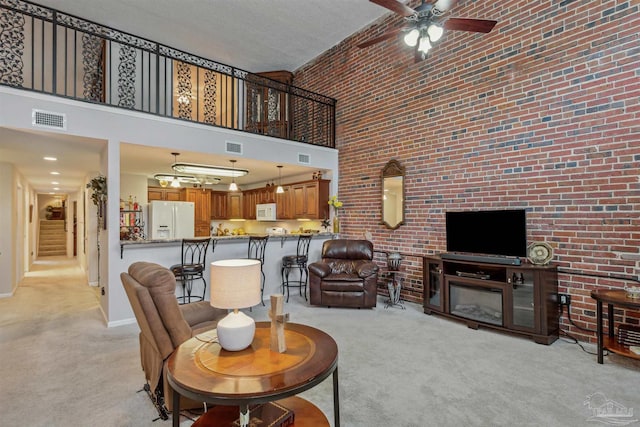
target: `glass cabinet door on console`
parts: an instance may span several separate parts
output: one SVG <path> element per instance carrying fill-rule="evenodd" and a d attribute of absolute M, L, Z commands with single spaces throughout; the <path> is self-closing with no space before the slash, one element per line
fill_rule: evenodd
<path fill-rule="evenodd" d="M 515 329 L 522 329 L 535 331 L 537 326 L 535 308 L 535 278 L 534 271 L 523 269 L 507 269 L 507 282 L 509 286 L 511 294 L 511 326 Z"/>
<path fill-rule="evenodd" d="M 443 272 L 442 263 L 439 259 L 423 258 L 423 268 L 425 280 L 424 287 L 423 304 L 425 313 L 430 314 L 432 310 L 443 311 L 443 300 L 442 296 L 443 284 Z"/>

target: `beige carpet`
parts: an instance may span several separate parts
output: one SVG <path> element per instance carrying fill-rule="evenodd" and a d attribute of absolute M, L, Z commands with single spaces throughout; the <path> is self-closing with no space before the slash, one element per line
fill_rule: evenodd
<path fill-rule="evenodd" d="M 639 388 L 640 366 L 630 359 L 608 356 L 603 366 L 576 345 L 561 341 L 547 347 L 528 340 L 484 330 L 472 330 L 459 323 L 423 314 L 419 306 L 408 303 L 406 311 L 396 308 L 384 309 L 383 297 L 375 310 L 328 309 L 307 306 L 301 297 L 293 295 L 285 307 L 294 322 L 312 325 L 330 333 L 338 343 L 342 425 L 347 427 L 396 426 L 577 426 L 605 424 L 602 417 L 592 420 L 594 405 L 609 403 L 640 412 Z M 66 258 L 49 257 L 39 260 L 12 298 L 0 300 L 0 424 L 4 426 L 170 426 L 170 421 L 151 421 L 158 415 L 145 394 L 137 392 L 143 384 L 144 378 L 140 368 L 136 325 L 106 329 L 99 311 L 95 288 L 88 287 L 82 271 Z M 322 409 L 331 421 L 333 416 L 331 378 L 302 395 Z M 258 320 L 267 320 L 266 308 L 258 306 L 250 314 Z M 180 426 L 188 426 L 192 423 L 184 418 Z"/>

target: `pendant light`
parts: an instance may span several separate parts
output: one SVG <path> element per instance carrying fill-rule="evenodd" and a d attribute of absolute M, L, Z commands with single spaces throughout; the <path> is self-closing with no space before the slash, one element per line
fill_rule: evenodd
<path fill-rule="evenodd" d="M 175 172 L 174 171 L 174 176 L 172 181 L 171 182 L 170 186 L 173 188 L 179 188 L 181 187 L 180 182 L 178 178 L 175 174 Z M 170 153 L 174 156 L 174 163 L 178 162 L 177 161 L 177 156 L 181 154 L 180 153 L 174 152 Z"/>
<path fill-rule="evenodd" d="M 229 186 L 229 191 L 238 191 L 238 187 L 236 183 L 235 182 L 235 173 L 233 173 L 232 174 L 232 181 L 230 185 Z M 232 164 L 232 168 L 234 172 L 235 172 L 235 166 L 236 160 L 230 160 L 230 161 Z"/>
<path fill-rule="evenodd" d="M 277 194 L 283 194 L 284 192 L 284 190 L 281 183 L 281 171 L 283 166 L 282 165 L 278 165 L 279 173 L 279 180 L 278 185 L 276 191 Z"/>

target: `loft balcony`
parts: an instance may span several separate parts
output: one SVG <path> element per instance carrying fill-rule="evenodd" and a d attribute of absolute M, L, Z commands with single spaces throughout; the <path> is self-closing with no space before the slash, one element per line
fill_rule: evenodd
<path fill-rule="evenodd" d="M 284 71 L 256 74 L 198 56 L 59 11 L 21 0 L 0 0 L 0 85 L 141 112 L 218 127 L 281 138 L 326 147 L 335 148 L 335 99 L 293 86 L 291 73 Z"/>

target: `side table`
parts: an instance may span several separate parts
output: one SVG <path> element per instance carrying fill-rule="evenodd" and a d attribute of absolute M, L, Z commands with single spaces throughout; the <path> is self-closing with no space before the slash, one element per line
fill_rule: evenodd
<path fill-rule="evenodd" d="M 249 405 L 274 401 L 294 396 L 319 384 L 333 374 L 334 426 L 340 427 L 338 384 L 338 351 L 336 342 L 326 333 L 310 326 L 287 322 L 285 329 L 286 353 L 271 352 L 270 347 L 270 322 L 256 322 L 256 333 L 252 344 L 245 350 L 233 352 L 222 349 L 216 340 L 212 339 L 213 331 L 196 336 L 186 341 L 177 348 L 167 361 L 167 379 L 173 390 L 173 427 L 179 427 L 180 395 L 199 401 L 213 404 L 239 407 L 237 414 L 248 412 Z M 313 411 L 313 404 L 301 398 L 297 398 L 295 404 Z"/>
<path fill-rule="evenodd" d="M 599 364 L 603 364 L 603 353 L 604 349 L 620 355 L 640 360 L 640 356 L 632 352 L 625 346 L 617 342 L 615 338 L 614 310 L 614 306 L 640 310 L 640 299 L 635 299 L 628 297 L 626 290 L 598 289 L 591 292 L 591 297 L 596 300 L 597 306 L 597 360 Z M 605 336 L 603 330 L 603 303 L 607 304 L 608 314 L 608 335 Z"/>
<path fill-rule="evenodd" d="M 401 299 L 401 294 L 402 282 L 404 278 L 397 280 L 396 275 L 399 271 L 390 269 L 387 271 L 387 275 L 390 276 L 388 280 L 387 287 L 389 295 L 389 299 L 385 301 L 385 308 L 396 306 L 398 306 L 405 310 L 404 304 L 403 306 Z"/>

